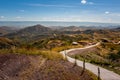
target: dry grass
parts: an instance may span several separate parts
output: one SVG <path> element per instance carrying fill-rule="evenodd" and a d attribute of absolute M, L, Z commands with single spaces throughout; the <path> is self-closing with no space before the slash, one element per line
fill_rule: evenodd
<path fill-rule="evenodd" d="M 54 51 L 44 50 L 34 49 L 36 48 L 32 49 L 20 48 L 13 48 L 9 49 L 0 49 L 0 54 L 12 53 L 13 54 L 20 54 L 33 55 L 40 55 L 44 57 L 45 58 L 53 60 L 56 59 L 63 59 L 62 55 Z"/>
<path fill-rule="evenodd" d="M 6 78 L 8 80 L 96 80 L 97 77 L 93 74 L 90 73 L 86 70 L 81 76 L 82 70 L 82 68 L 77 66 L 75 66 L 73 67 L 74 64 L 68 62 L 64 60 L 48 60 L 44 58 L 40 55 L 30 55 L 20 54 L 22 55 L 14 54 L 0 54 L 0 70 L 1 68 L 0 75 L 0 79 L 3 80 Z"/>

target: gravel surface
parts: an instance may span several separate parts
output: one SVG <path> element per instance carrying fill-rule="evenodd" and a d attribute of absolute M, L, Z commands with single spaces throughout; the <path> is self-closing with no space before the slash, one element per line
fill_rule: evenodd
<path fill-rule="evenodd" d="M 102 80 L 120 80 L 120 75 L 117 74 L 113 72 L 108 70 L 101 67 L 99 67 L 100 69 L 100 74 L 101 72 L 100 76 Z M 89 48 L 95 47 L 96 46 L 100 44 L 101 43 L 97 43 L 97 44 L 85 47 L 86 48 L 79 48 L 71 49 L 59 52 L 65 57 L 65 54 L 70 54 L 68 53 L 72 54 L 76 53 L 77 50 L 77 52 L 80 51 L 84 51 L 88 49 Z M 86 69 L 90 70 L 92 72 L 97 75 L 98 75 L 98 66 L 94 65 L 90 63 L 87 63 L 86 61 Z M 75 59 L 68 56 L 67 55 L 67 60 L 72 63 L 76 62 L 75 61 Z M 83 67 L 83 61 L 77 60 L 77 65 L 81 67 Z"/>

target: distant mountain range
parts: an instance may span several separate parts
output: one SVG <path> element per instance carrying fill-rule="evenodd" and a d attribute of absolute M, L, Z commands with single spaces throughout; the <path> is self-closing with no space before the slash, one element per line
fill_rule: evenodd
<path fill-rule="evenodd" d="M 120 31 L 120 27 L 118 27 L 110 30 L 114 31 L 112 30 L 116 31 Z"/>
<path fill-rule="evenodd" d="M 92 30 L 97 29 L 103 29 L 99 27 L 99 28 L 94 27 L 96 26 L 91 27 L 93 26 L 89 27 L 83 26 L 69 26 L 67 27 L 61 27 L 58 29 L 56 30 L 63 31 L 84 31 L 90 29 Z"/>
<path fill-rule="evenodd" d="M 54 34 L 75 34 L 86 33 L 90 33 L 97 30 L 98 29 L 103 29 L 104 31 L 104 28 L 96 28 L 95 26 L 91 27 L 79 26 L 80 27 L 75 26 L 63 27 L 56 28 L 48 27 L 38 24 L 39 25 L 29 26 L 21 29 L 16 27 L 10 27 L 4 26 L 0 27 L 0 36 L 4 36 L 5 37 L 15 39 L 13 38 L 17 39 L 30 40 L 30 39 L 32 40 L 40 38 L 53 37 L 54 37 Z M 113 29 L 110 30 L 120 30 L 120 26 L 119 25 L 116 29 L 116 27 Z"/>
<path fill-rule="evenodd" d="M 120 27 L 119 27 L 117 28 L 115 29 L 119 29 L 120 31 Z"/>

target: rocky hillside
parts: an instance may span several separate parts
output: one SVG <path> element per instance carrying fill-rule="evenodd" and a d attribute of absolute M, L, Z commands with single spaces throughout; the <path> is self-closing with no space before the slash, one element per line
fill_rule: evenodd
<path fill-rule="evenodd" d="M 2 36 L 6 34 L 14 32 L 18 30 L 19 30 L 19 28 L 13 27 L 1 26 L 0 29 L 0 36 Z"/>
<path fill-rule="evenodd" d="M 48 60 L 39 55 L 35 56 L 37 55 L 32 56 L 34 55 L 24 55 L 8 54 L 0 54 L 0 80 L 95 80 L 97 79 L 92 79 L 96 77 L 90 73 L 91 72 L 85 71 L 83 75 L 81 75 L 82 69 L 81 67 L 73 67 L 73 64 L 70 63 L 66 61 L 62 60 Z"/>
<path fill-rule="evenodd" d="M 42 25 L 33 25 L 35 26 L 27 27 L 17 32 L 18 34 L 22 34 L 29 33 L 38 35 L 39 34 L 46 34 L 51 31 L 51 29 Z"/>
<path fill-rule="evenodd" d="M 52 31 L 50 28 L 40 25 L 36 25 L 28 27 L 27 27 L 20 30 L 14 33 L 8 34 L 5 36 L 11 38 L 24 39 L 24 40 L 28 39 L 28 40 L 32 38 L 32 39 L 37 36 L 40 36 L 38 37 L 43 36 L 50 35 Z"/>

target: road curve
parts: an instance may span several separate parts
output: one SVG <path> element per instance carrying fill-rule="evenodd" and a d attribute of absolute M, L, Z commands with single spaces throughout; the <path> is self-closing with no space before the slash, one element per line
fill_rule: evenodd
<path fill-rule="evenodd" d="M 101 67 L 99 67 L 100 69 L 100 74 L 101 72 L 100 77 L 102 80 L 120 80 L 120 75 L 117 74 L 112 71 L 110 71 Z M 86 49 L 91 48 L 96 46 L 100 44 L 101 43 L 97 43 L 97 44 L 89 46 L 82 48 L 77 48 L 66 50 L 60 52 L 63 56 L 64 58 L 66 53 L 67 60 L 72 63 L 76 62 L 75 61 L 75 59 L 68 56 L 67 55 L 68 53 L 72 51 Z M 86 64 L 86 69 L 89 70 L 95 74 L 98 75 L 98 66 L 94 65 L 90 63 L 87 63 L 86 61 L 85 66 Z M 77 60 L 76 61 L 78 66 L 83 67 L 83 61 Z"/>

